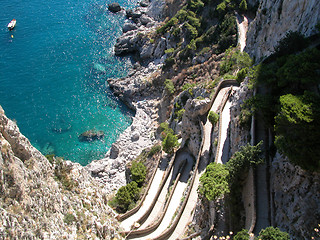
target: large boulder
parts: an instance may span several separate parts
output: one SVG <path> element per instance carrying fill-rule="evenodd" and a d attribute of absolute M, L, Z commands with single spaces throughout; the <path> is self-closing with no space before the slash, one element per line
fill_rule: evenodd
<path fill-rule="evenodd" d="M 130 22 L 126 22 L 126 24 L 125 22 L 122 28 L 123 33 L 125 33 L 129 31 L 136 30 L 138 28 L 136 24 Z"/>
<path fill-rule="evenodd" d="M 108 10 L 111 12 L 115 13 L 121 11 L 121 7 L 120 7 L 119 3 L 113 2 L 115 3 L 112 3 L 108 4 Z"/>
<path fill-rule="evenodd" d="M 79 135 L 79 140 L 81 141 L 85 141 L 90 142 L 95 140 L 99 140 L 103 138 L 104 137 L 104 133 L 103 131 L 99 131 L 92 129 L 94 130 L 89 130 Z"/>

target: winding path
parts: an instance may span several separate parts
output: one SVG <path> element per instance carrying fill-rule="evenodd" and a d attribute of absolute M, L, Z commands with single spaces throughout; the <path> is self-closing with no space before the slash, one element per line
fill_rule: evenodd
<path fill-rule="evenodd" d="M 157 170 L 149 191 L 140 209 L 132 216 L 122 221 L 121 226 L 126 230 L 127 238 L 132 239 L 175 239 L 180 238 L 189 222 L 191 221 L 198 198 L 197 190 L 199 185 L 199 180 L 209 162 L 211 143 L 212 143 L 211 134 L 214 126 L 206 119 L 206 123 L 203 127 L 203 142 L 195 168 L 190 186 L 189 193 L 184 200 L 184 193 L 187 188 L 188 182 L 191 176 L 194 160 L 185 150 L 178 153 L 174 161 L 173 167 L 170 171 L 169 177 L 159 190 L 161 176 L 164 172 Z M 230 85 L 236 84 L 235 81 L 227 80 L 217 88 L 217 92 L 212 101 L 211 111 L 218 112 L 222 110 L 219 126 L 221 135 L 227 136 L 227 131 L 230 119 L 230 108 L 231 104 L 228 100 L 229 93 L 231 89 Z M 154 208 L 137 229 L 129 231 L 131 227 L 146 211 L 150 207 Z M 155 198 L 157 190 L 161 191 L 153 206 L 151 204 L 152 198 Z M 181 173 L 179 171 L 182 161 L 187 161 Z M 170 186 L 174 186 L 168 202 L 166 200 L 170 192 Z M 219 137 L 219 140 L 222 141 L 222 147 L 227 140 L 223 138 Z M 180 205 L 184 207 L 178 213 L 178 217 L 175 218 Z M 220 158 L 229 151 L 221 151 Z M 171 225 L 174 218 L 175 220 L 176 224 Z"/>

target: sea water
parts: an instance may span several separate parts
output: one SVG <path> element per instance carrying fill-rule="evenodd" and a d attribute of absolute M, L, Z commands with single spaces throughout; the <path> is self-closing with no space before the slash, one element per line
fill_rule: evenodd
<path fill-rule="evenodd" d="M 79 163 L 85 165 L 93 160 L 102 158 L 117 138 L 131 123 L 132 112 L 127 108 L 114 96 L 105 82 L 107 78 L 124 77 L 131 66 L 130 58 L 117 58 L 113 53 L 113 47 L 117 37 L 121 35 L 121 27 L 126 17 L 121 13 L 114 14 L 107 10 L 107 4 L 113 1 L 91 0 L 31 0 L 27 1 L 15 0 L 1 0 L 0 23 L 0 102 L 8 117 L 16 121 L 22 133 L 44 154 L 54 154 Z M 90 142 L 79 141 L 79 134 L 92 129 L 98 131 L 104 131 L 105 135 L 103 139 Z M 126 8 L 134 8 L 137 4 L 137 0 L 119 0 L 120 5 Z M 14 17 L 17 21 L 14 31 L 9 31 L 6 26 Z"/>

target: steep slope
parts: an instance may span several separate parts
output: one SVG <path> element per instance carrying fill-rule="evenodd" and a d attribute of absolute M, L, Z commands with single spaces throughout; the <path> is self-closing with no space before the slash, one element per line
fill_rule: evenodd
<path fill-rule="evenodd" d="M 119 237 L 117 233 L 117 222 L 113 219 L 111 211 L 106 204 L 107 202 L 104 193 L 99 186 L 79 164 L 57 160 L 51 163 L 37 150 L 31 145 L 28 139 L 21 134 L 16 124 L 5 116 L 3 109 L 0 106 L 0 194 L 0 239 L 77 239 L 86 236 L 103 239 L 110 239 L 115 237 Z"/>
<path fill-rule="evenodd" d="M 245 51 L 256 58 L 258 61 L 272 53 L 277 45 L 278 41 L 285 37 L 285 34 L 289 31 L 297 31 L 307 36 L 317 33 L 315 27 L 320 21 L 320 1 L 316 0 L 260 0 L 260 4 L 254 20 L 249 25 L 247 44 Z"/>

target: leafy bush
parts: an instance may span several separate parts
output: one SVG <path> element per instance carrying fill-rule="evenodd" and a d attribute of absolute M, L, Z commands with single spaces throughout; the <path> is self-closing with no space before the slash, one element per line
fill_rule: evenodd
<path fill-rule="evenodd" d="M 194 83 L 186 83 L 182 86 L 182 90 L 185 91 L 189 89 L 191 89 L 195 87 L 197 85 Z"/>
<path fill-rule="evenodd" d="M 178 137 L 172 133 L 170 132 L 169 132 L 164 139 L 162 143 L 163 150 L 167 153 L 170 154 L 174 153 L 173 152 L 175 147 L 179 146 L 178 139 Z"/>
<path fill-rule="evenodd" d="M 212 111 L 210 111 L 208 115 L 208 118 L 212 125 L 214 125 L 218 122 L 219 118 L 219 114 L 216 113 Z"/>
<path fill-rule="evenodd" d="M 142 162 L 133 161 L 130 169 L 131 175 L 131 179 L 136 182 L 139 186 L 142 186 L 143 182 L 145 181 L 147 170 L 145 166 Z"/>
<path fill-rule="evenodd" d="M 284 95 L 280 97 L 280 104 L 281 108 L 280 111 L 275 118 L 275 124 L 276 138 L 275 143 L 278 149 L 287 156 L 289 157 L 290 161 L 309 171 L 320 171 L 320 148 L 318 147 L 320 144 L 320 134 L 319 130 L 320 122 L 320 112 L 319 108 L 320 104 L 320 97 L 314 94 L 305 91 L 305 94 L 301 96 L 295 96 L 291 94 Z"/>
<path fill-rule="evenodd" d="M 67 213 L 64 217 L 64 222 L 69 225 L 76 221 L 76 217 L 71 213 Z"/>
<path fill-rule="evenodd" d="M 198 190 L 200 194 L 209 200 L 212 201 L 216 200 L 223 196 L 224 194 L 229 193 L 229 189 L 228 182 L 229 172 L 224 165 L 213 162 L 207 166 L 205 173 L 200 177 L 200 186 Z"/>
<path fill-rule="evenodd" d="M 170 79 L 166 79 L 164 83 L 165 85 L 165 90 L 171 95 L 175 92 L 175 88 L 173 83 Z"/>
<path fill-rule="evenodd" d="M 204 6 L 204 3 L 200 0 L 188 0 L 188 8 L 192 10 L 198 12 L 196 11 L 200 11 Z"/>
<path fill-rule="evenodd" d="M 161 145 L 157 144 L 155 145 L 154 145 L 148 153 L 148 157 L 151 157 L 157 153 L 161 151 L 162 147 L 161 149 Z"/>
<path fill-rule="evenodd" d="M 126 212 L 131 204 L 132 207 L 132 203 L 133 203 L 138 200 L 139 196 L 140 189 L 135 181 L 133 181 L 131 182 L 125 186 L 120 187 L 116 194 L 115 198 L 117 202 L 118 207 L 122 212 Z"/>
<path fill-rule="evenodd" d="M 237 233 L 234 237 L 233 240 L 249 240 L 249 234 L 247 229 L 243 229 Z"/>
<path fill-rule="evenodd" d="M 181 109 L 176 112 L 177 120 L 180 121 L 182 120 L 183 115 L 185 111 L 185 109 L 181 108 L 183 109 Z"/>
<path fill-rule="evenodd" d="M 248 72 L 248 68 L 244 68 L 242 69 L 237 73 L 236 80 L 240 83 L 244 80 Z"/>
<path fill-rule="evenodd" d="M 239 9 L 243 12 L 246 12 L 248 8 L 246 0 L 242 0 L 239 5 Z"/>
<path fill-rule="evenodd" d="M 258 239 L 265 240 L 290 240 L 290 237 L 288 233 L 284 232 L 282 232 L 279 228 L 275 228 L 271 226 L 260 231 L 258 238 Z"/>
<path fill-rule="evenodd" d="M 261 140 L 256 146 L 252 146 L 248 143 L 247 145 L 241 147 L 239 151 L 235 153 L 231 159 L 227 162 L 226 166 L 229 171 L 230 175 L 230 178 L 231 182 L 238 182 L 238 180 L 244 179 L 247 175 L 248 171 L 250 167 L 254 167 L 259 164 L 263 163 L 263 159 L 260 157 L 261 153 L 261 147 L 263 142 Z"/>

